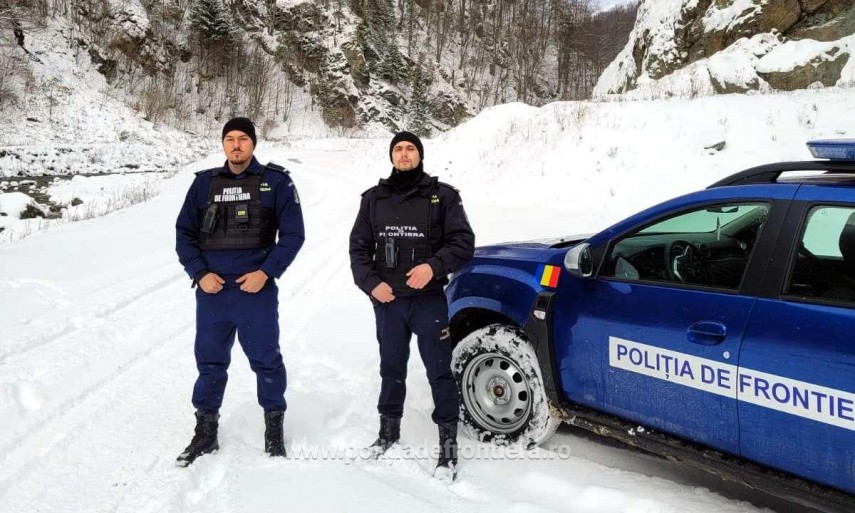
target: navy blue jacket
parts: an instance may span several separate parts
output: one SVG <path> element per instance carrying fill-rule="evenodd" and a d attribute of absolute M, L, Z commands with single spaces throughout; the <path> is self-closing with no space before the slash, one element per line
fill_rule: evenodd
<path fill-rule="evenodd" d="M 464 210 L 458 191 L 449 185 L 439 182 L 436 191 L 439 201 L 437 226 L 432 230 L 430 244 L 434 253 L 427 261 L 433 272 L 435 284 L 441 287 L 448 283 L 447 275 L 456 271 L 474 257 L 475 237 Z M 363 193 L 359 210 L 350 235 L 349 251 L 354 282 L 361 290 L 370 296 L 372 290 L 382 282 L 375 263 L 374 255 L 376 247 L 375 230 L 371 222 L 372 215 L 379 189 L 399 203 L 413 191 L 405 194 L 398 190 L 385 179 L 381 179 L 377 185 Z M 428 187 L 431 179 L 430 175 L 425 175 L 414 187 Z"/>
<path fill-rule="evenodd" d="M 279 278 L 293 261 L 304 242 L 304 227 L 299 197 L 289 174 L 264 167 L 253 157 L 249 167 L 239 175 L 233 175 L 227 165 L 198 173 L 188 192 L 176 223 L 176 250 L 180 262 L 189 276 L 194 279 L 202 271 L 207 270 L 222 276 L 238 276 L 261 269 L 270 277 Z M 262 174 L 262 182 L 270 186 L 262 188 L 260 195 L 261 206 L 274 209 L 278 225 L 278 239 L 276 244 L 265 248 L 251 249 L 201 251 L 198 245 L 199 230 L 208 199 L 212 177 L 216 175 L 232 176 L 235 180 L 243 180 L 250 174 Z"/>

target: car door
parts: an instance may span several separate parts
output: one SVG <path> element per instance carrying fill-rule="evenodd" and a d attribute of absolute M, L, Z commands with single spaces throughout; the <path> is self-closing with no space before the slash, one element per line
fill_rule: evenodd
<path fill-rule="evenodd" d="M 572 400 L 651 427 L 735 453 L 739 452 L 735 385 L 740 343 L 755 297 L 744 291 L 749 264 L 762 245 L 773 244 L 760 236 L 774 218 L 779 225 L 787 203 L 757 198 L 755 188 L 734 188 L 728 191 L 708 191 L 705 202 L 686 200 L 653 217 L 642 218 L 609 241 L 602 263 L 594 279 L 566 280 L 564 295 L 559 287 L 556 304 L 556 356 L 564 390 Z M 698 259 L 698 269 L 691 270 L 692 258 Z M 764 261 L 755 266 L 761 274 Z M 708 199 L 717 195 L 728 199 Z"/>
<path fill-rule="evenodd" d="M 787 225 L 793 227 L 786 237 L 782 236 L 775 257 L 776 265 L 772 268 L 749 321 L 740 354 L 738 383 L 740 446 L 742 456 L 855 494 L 855 209 L 851 188 L 804 184 L 797 193 L 798 207 L 791 211 Z"/>

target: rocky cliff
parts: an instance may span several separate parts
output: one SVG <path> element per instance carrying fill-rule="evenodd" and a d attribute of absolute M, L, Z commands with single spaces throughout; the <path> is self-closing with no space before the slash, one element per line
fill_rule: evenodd
<path fill-rule="evenodd" d="M 455 1 L 419 0 L 47 0 L 19 3 L 0 17 L 0 33 L 0 65 L 0 93 L 0 114 L 32 115 L 34 98 L 50 82 L 64 86 L 56 95 L 67 96 L 82 88 L 95 88 L 126 103 L 150 122 L 192 132 L 208 131 L 232 115 L 245 114 L 257 120 L 264 137 L 298 133 L 343 135 L 408 128 L 426 134 L 454 126 L 488 106 L 517 100 L 537 105 L 556 100 L 587 98 L 600 69 L 615 53 L 590 42 L 604 39 L 591 37 L 581 44 L 594 13 L 586 0 Z M 77 86 L 64 71 L 71 66 L 84 75 L 90 68 L 100 74 L 105 84 L 90 80 Z M 48 52 L 63 56 L 62 66 Z"/>
<path fill-rule="evenodd" d="M 851 59 L 855 46 L 855 3 L 851 0 L 645 0 L 639 8 L 638 18 L 627 45 L 601 77 L 595 89 L 595 96 L 635 91 L 646 96 L 688 95 L 777 90 L 785 91 L 814 87 L 855 85 L 855 59 Z"/>

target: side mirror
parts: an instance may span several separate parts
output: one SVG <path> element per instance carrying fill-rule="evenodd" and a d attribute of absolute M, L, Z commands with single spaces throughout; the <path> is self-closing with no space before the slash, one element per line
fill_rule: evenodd
<path fill-rule="evenodd" d="M 582 277 L 590 277 L 593 272 L 593 260 L 589 243 L 580 243 L 568 250 L 564 260 L 564 268 L 572 275 Z"/>

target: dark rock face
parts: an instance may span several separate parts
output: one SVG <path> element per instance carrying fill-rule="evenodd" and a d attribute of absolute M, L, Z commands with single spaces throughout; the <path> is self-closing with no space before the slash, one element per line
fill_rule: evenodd
<path fill-rule="evenodd" d="M 102 56 L 98 50 L 92 47 L 89 47 L 88 52 L 92 61 L 99 73 L 105 76 L 108 82 L 112 82 L 116 78 L 117 62 L 115 59 L 109 59 Z"/>
<path fill-rule="evenodd" d="M 367 12 L 359 13 L 364 17 L 355 31 L 341 33 L 335 30 L 339 21 L 322 8 L 322 2 L 306 2 L 279 12 L 274 26 L 279 35 L 280 44 L 276 58 L 294 84 L 300 86 L 309 85 L 309 90 L 320 106 L 323 119 L 329 126 L 351 129 L 372 123 L 379 123 L 394 131 L 408 128 L 400 125 L 408 109 L 408 99 L 402 90 L 410 87 L 409 80 L 414 74 L 416 64 L 399 53 L 393 37 L 386 35 L 380 23 L 372 20 Z M 463 100 L 451 94 L 437 93 L 428 103 L 428 113 L 437 123 L 453 126 L 472 116 Z"/>
<path fill-rule="evenodd" d="M 825 59 L 821 56 L 814 57 L 809 63 L 799 66 L 795 66 L 790 70 L 782 72 L 759 72 L 760 76 L 770 84 L 776 90 L 790 91 L 798 89 L 804 89 L 816 83 L 820 83 L 826 87 L 835 85 L 839 79 L 842 70 L 849 60 L 851 55 L 840 51 L 837 47 L 836 57 L 832 60 Z"/>
<path fill-rule="evenodd" d="M 46 217 L 43 211 L 33 205 L 27 205 L 25 209 L 20 213 L 20 219 L 25 219 L 44 218 Z"/>
<path fill-rule="evenodd" d="M 844 37 L 855 34 L 855 5 L 849 0 L 802 0 L 804 17 L 788 34 L 794 40 L 809 39 L 827 42 L 836 41 Z"/>
<path fill-rule="evenodd" d="M 137 102 L 145 110 L 147 99 L 163 99 L 167 110 L 176 106 L 172 98 L 184 88 L 196 95 L 192 108 L 195 113 L 219 119 L 245 107 L 232 97 L 237 86 L 244 91 L 247 85 L 237 77 L 242 71 L 226 71 L 222 54 L 234 43 L 241 47 L 239 59 L 245 59 L 257 47 L 286 85 L 284 89 L 299 88 L 302 94 L 311 96 L 311 106 L 331 128 L 357 130 L 374 124 L 400 131 L 413 110 L 412 97 L 413 81 L 418 64 L 400 52 L 392 0 L 372 0 L 334 3 L 324 0 L 280 4 L 272 0 L 223 0 L 233 31 L 234 42 L 217 46 L 209 41 L 200 43 L 193 29 L 190 13 L 169 4 L 134 1 L 122 4 L 96 2 L 80 7 L 81 23 L 86 23 L 87 32 L 76 40 L 77 46 L 87 53 L 94 66 L 111 85 L 146 92 L 139 82 L 155 84 L 150 95 Z M 453 126 L 472 116 L 465 98 L 437 78 L 437 87 L 429 88 L 423 101 L 429 124 L 441 128 Z M 431 77 L 441 76 L 441 68 L 425 69 Z"/>

